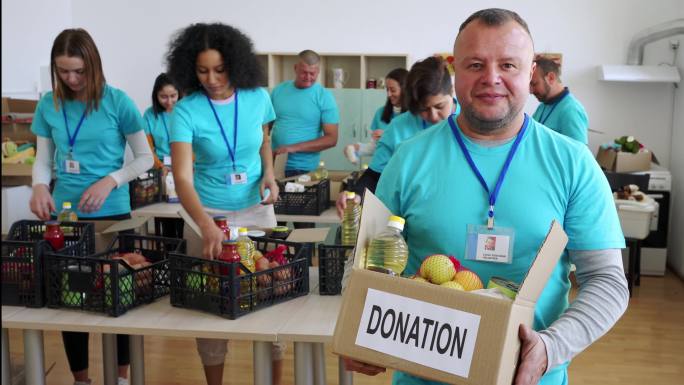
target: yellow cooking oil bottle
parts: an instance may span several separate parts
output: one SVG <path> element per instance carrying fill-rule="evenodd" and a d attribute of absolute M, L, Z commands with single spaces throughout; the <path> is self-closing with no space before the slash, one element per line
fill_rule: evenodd
<path fill-rule="evenodd" d="M 360 224 L 361 208 L 361 204 L 356 202 L 356 194 L 353 192 L 345 192 L 346 208 L 344 209 L 341 228 L 341 241 L 342 245 L 355 245 Z"/>
<path fill-rule="evenodd" d="M 367 251 L 365 268 L 371 270 L 398 276 L 403 272 L 406 266 L 408 257 L 408 246 L 401 233 L 405 224 L 405 220 L 398 216 L 390 216 L 386 229 L 380 233 L 370 241 Z"/>
<path fill-rule="evenodd" d="M 241 262 L 252 274 L 256 270 L 254 258 L 255 245 L 248 235 L 248 229 L 243 227 L 238 229 L 237 247 Z M 257 302 L 256 276 L 251 279 L 241 279 L 240 282 L 241 292 L 240 307 L 243 309 L 250 309 L 250 302 L 253 307 Z M 240 275 L 246 274 L 241 270 Z"/>

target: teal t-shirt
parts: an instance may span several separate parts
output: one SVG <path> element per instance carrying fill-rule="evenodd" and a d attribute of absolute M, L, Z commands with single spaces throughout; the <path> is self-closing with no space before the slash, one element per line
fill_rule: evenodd
<path fill-rule="evenodd" d="M 308 88 L 300 89 L 295 86 L 293 81 L 286 81 L 275 87 L 271 94 L 273 106 L 277 117 L 272 130 L 272 145 L 274 149 L 282 146 L 314 140 L 323 135 L 321 124 L 337 124 L 339 120 L 339 114 L 336 102 L 331 92 L 317 83 Z M 320 156 L 320 152 L 299 152 L 288 154 L 286 169 L 310 171 L 318 167 Z"/>
<path fill-rule="evenodd" d="M 406 219 L 404 234 L 409 247 L 409 259 L 405 274 L 415 274 L 425 256 L 438 253 L 456 256 L 466 268 L 477 273 L 486 286 L 491 276 L 499 276 L 519 283 L 523 279 L 548 231 L 552 220 L 558 220 L 569 237 L 568 250 L 594 250 L 624 247 L 624 239 L 608 182 L 587 147 L 576 141 L 549 130 L 531 118 L 503 183 L 495 207 L 495 226 L 514 228 L 515 234 L 512 264 L 489 263 L 464 259 L 467 224 L 485 225 L 489 206 L 488 196 L 466 160 L 447 121 L 440 122 L 434 127 L 411 138 L 402 145 L 383 171 L 376 192 L 391 212 Z M 547 329 L 568 307 L 570 262 L 566 251 L 560 259 L 536 305 L 534 325 L 535 330 Z M 491 191 L 514 141 L 493 147 L 484 147 L 463 135 L 466 146 Z M 566 365 L 562 365 L 543 376 L 542 384 L 561 384 L 566 375 Z M 414 384 L 423 383 L 405 374 L 397 374 L 397 383 Z"/>
<path fill-rule="evenodd" d="M 52 139 L 55 145 L 56 179 L 53 195 L 57 209 L 61 208 L 64 201 L 70 201 L 79 218 L 99 217 L 126 214 L 130 212 L 130 200 L 128 183 L 113 189 L 98 211 L 86 214 L 78 211 L 77 206 L 83 192 L 93 184 L 113 172 L 123 168 L 126 140 L 125 136 L 143 130 L 144 124 L 139 111 L 132 100 L 122 91 L 106 84 L 98 109 L 87 114 L 75 139 L 72 158 L 79 162 L 80 174 L 66 173 L 65 164 L 69 150 L 69 137 L 65 123 L 62 104 L 56 109 L 53 100 L 53 93 L 49 92 L 41 98 L 37 106 L 31 128 L 32 132 L 38 136 Z M 86 103 L 68 99 L 65 103 L 69 132 L 74 135 L 78 124 L 86 108 Z"/>
<path fill-rule="evenodd" d="M 533 114 L 533 118 L 542 124 L 562 134 L 588 145 L 588 118 L 585 110 L 581 103 L 570 93 L 566 89 L 567 93 L 561 100 L 551 104 L 541 103 Z"/>
<path fill-rule="evenodd" d="M 169 133 L 169 115 L 165 110 L 155 116 L 153 109 L 150 107 L 144 112 L 143 117 L 145 123 L 145 133 L 152 136 L 154 142 L 155 152 L 159 160 L 163 162 L 165 156 L 170 156 Z"/>
<path fill-rule="evenodd" d="M 392 120 L 377 144 L 376 149 L 369 165 L 369 168 L 378 173 L 382 173 L 385 167 L 401 143 L 422 131 L 432 126 L 419 116 L 406 111 Z M 460 105 L 454 98 L 454 114 L 457 116 L 460 112 Z"/>
<path fill-rule="evenodd" d="M 235 148 L 235 170 L 239 173 L 246 173 L 248 182 L 244 184 L 230 184 L 230 174 L 234 173 L 232 159 L 218 123 L 210 105 L 210 101 L 204 92 L 196 92 L 180 100 L 176 105 L 171 115 L 170 123 L 171 137 L 170 142 L 180 142 L 191 143 L 195 155 L 194 172 L 194 186 L 204 207 L 234 211 L 243 209 L 259 203 L 261 199 L 259 188 L 262 176 L 262 167 L 260 151 L 263 140 L 263 125 L 275 120 L 274 111 L 267 92 L 262 87 L 254 89 L 239 89 L 236 93 L 238 114 L 237 129 L 237 146 L 234 141 L 235 126 L 234 121 L 236 104 L 235 100 L 228 104 L 213 104 L 225 132 L 230 148 Z"/>

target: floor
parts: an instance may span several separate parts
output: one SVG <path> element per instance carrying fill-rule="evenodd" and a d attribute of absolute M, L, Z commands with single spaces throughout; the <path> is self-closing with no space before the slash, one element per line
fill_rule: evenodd
<path fill-rule="evenodd" d="M 665 277 L 642 277 L 641 286 L 636 288 L 627 312 L 612 330 L 575 359 L 570 367 L 570 383 L 588 385 L 623 385 L 638 384 L 661 385 L 681 385 L 684 380 L 684 281 L 669 271 Z M 147 384 L 155 385 L 205 384 L 194 340 L 179 338 L 145 337 L 145 365 Z M 231 344 L 224 377 L 226 384 L 252 384 L 252 345 L 248 342 L 235 341 Z M 54 364 L 47 377 L 47 384 L 72 384 L 72 379 L 68 369 L 59 332 L 45 332 L 46 369 Z M 101 335 L 93 334 L 91 338 L 91 376 L 96 384 L 102 384 L 101 351 Z M 10 330 L 10 348 L 14 366 L 21 365 L 22 340 L 20 331 Z M 391 374 L 387 373 L 373 378 L 356 374 L 353 381 L 358 385 L 390 384 Z M 337 359 L 327 346 L 327 372 L 328 384 L 337 385 Z M 283 384 L 293 384 L 293 346 L 289 345 L 285 360 Z"/>

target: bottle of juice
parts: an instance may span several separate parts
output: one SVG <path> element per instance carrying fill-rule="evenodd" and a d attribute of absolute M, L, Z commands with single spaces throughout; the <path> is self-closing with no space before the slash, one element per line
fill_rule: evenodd
<path fill-rule="evenodd" d="M 354 192 L 346 192 L 345 195 L 346 203 L 346 207 L 343 214 L 341 229 L 341 241 L 342 245 L 355 245 L 360 223 L 361 209 L 361 205 L 355 201 L 356 195 Z"/>
<path fill-rule="evenodd" d="M 58 221 L 46 221 L 46 229 L 43 237 L 45 241 L 49 243 L 55 251 L 63 249 L 65 246 L 65 239 L 64 234 L 62 230 Z"/>
<path fill-rule="evenodd" d="M 237 242 L 230 240 L 224 240 L 222 243 L 222 251 L 219 255 L 218 260 L 231 263 L 236 262 L 240 263 L 241 259 L 237 249 Z M 220 275 L 229 275 L 230 273 L 228 268 L 222 266 L 220 270 Z M 235 270 L 235 276 L 239 275 L 240 271 L 239 264 L 237 264 Z"/>
<path fill-rule="evenodd" d="M 390 216 L 386 229 L 372 239 L 367 250 L 366 263 L 366 269 L 377 271 L 394 275 L 400 275 L 406 267 L 408 255 L 408 247 L 404 239 L 401 234 L 405 223 L 403 218 L 396 216 Z"/>
<path fill-rule="evenodd" d="M 230 240 L 231 238 L 230 230 L 228 222 L 227 217 L 222 215 L 218 215 L 213 217 L 214 223 L 221 229 L 224 234 L 224 240 Z"/>
<path fill-rule="evenodd" d="M 62 203 L 62 209 L 58 215 L 57 220 L 60 222 L 74 222 L 78 221 L 78 217 L 75 211 L 72 210 L 72 206 L 71 202 L 67 201 L 66 201 Z"/>
<path fill-rule="evenodd" d="M 320 180 L 327 179 L 329 175 L 327 170 L 325 167 L 325 162 L 320 160 L 318 168 L 314 171 L 314 179 L 316 180 Z"/>

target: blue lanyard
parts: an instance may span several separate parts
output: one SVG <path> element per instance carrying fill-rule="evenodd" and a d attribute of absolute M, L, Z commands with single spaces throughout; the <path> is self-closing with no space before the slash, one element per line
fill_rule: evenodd
<path fill-rule="evenodd" d="M 167 138 L 167 142 L 170 138 L 169 131 L 167 125 L 165 117 L 165 112 L 161 112 L 161 117 L 162 121 L 165 131 Z"/>
<path fill-rule="evenodd" d="M 62 108 L 65 125 L 68 137 L 69 150 L 69 154 L 72 153 L 76 138 L 84 121 L 86 114 L 87 108 L 83 113 L 77 125 L 73 137 L 69 129 L 65 103 L 62 103 Z"/>
<path fill-rule="evenodd" d="M 427 128 L 427 122 L 423 119 L 421 117 L 422 127 L 423 129 Z"/>
<path fill-rule="evenodd" d="M 238 117 L 238 91 L 239 90 L 235 89 L 234 97 L 235 101 L 234 108 L 234 135 L 233 148 L 231 148 L 226 135 L 225 131 L 217 113 L 215 108 L 208 95 L 205 94 L 212 110 L 214 114 L 216 120 L 221 130 L 221 133 L 227 148 L 232 161 L 232 165 L 234 172 L 236 167 L 235 164 L 235 154 L 237 146 Z"/>
<path fill-rule="evenodd" d="M 528 125 L 528 117 L 525 113 L 523 125 L 517 136 L 510 150 L 502 169 L 497 181 L 493 192 L 490 192 L 486 182 L 474 162 L 463 140 L 460 132 L 454 120 L 454 115 L 451 115 L 448 119 L 452 131 L 467 161 L 483 187 L 489 196 L 488 227 L 489 229 L 493 229 L 494 223 L 494 208 L 500 189 L 513 157 L 517 151 L 517 150 Z"/>
<path fill-rule="evenodd" d="M 544 125 L 546 121 L 550 117 L 553 111 L 556 107 L 569 93 L 569 92 L 561 96 L 560 99 L 555 102 L 551 107 L 545 118 L 544 115 L 545 111 L 546 113 L 546 104 L 544 104 L 543 110 L 542 110 L 539 122 Z"/>

